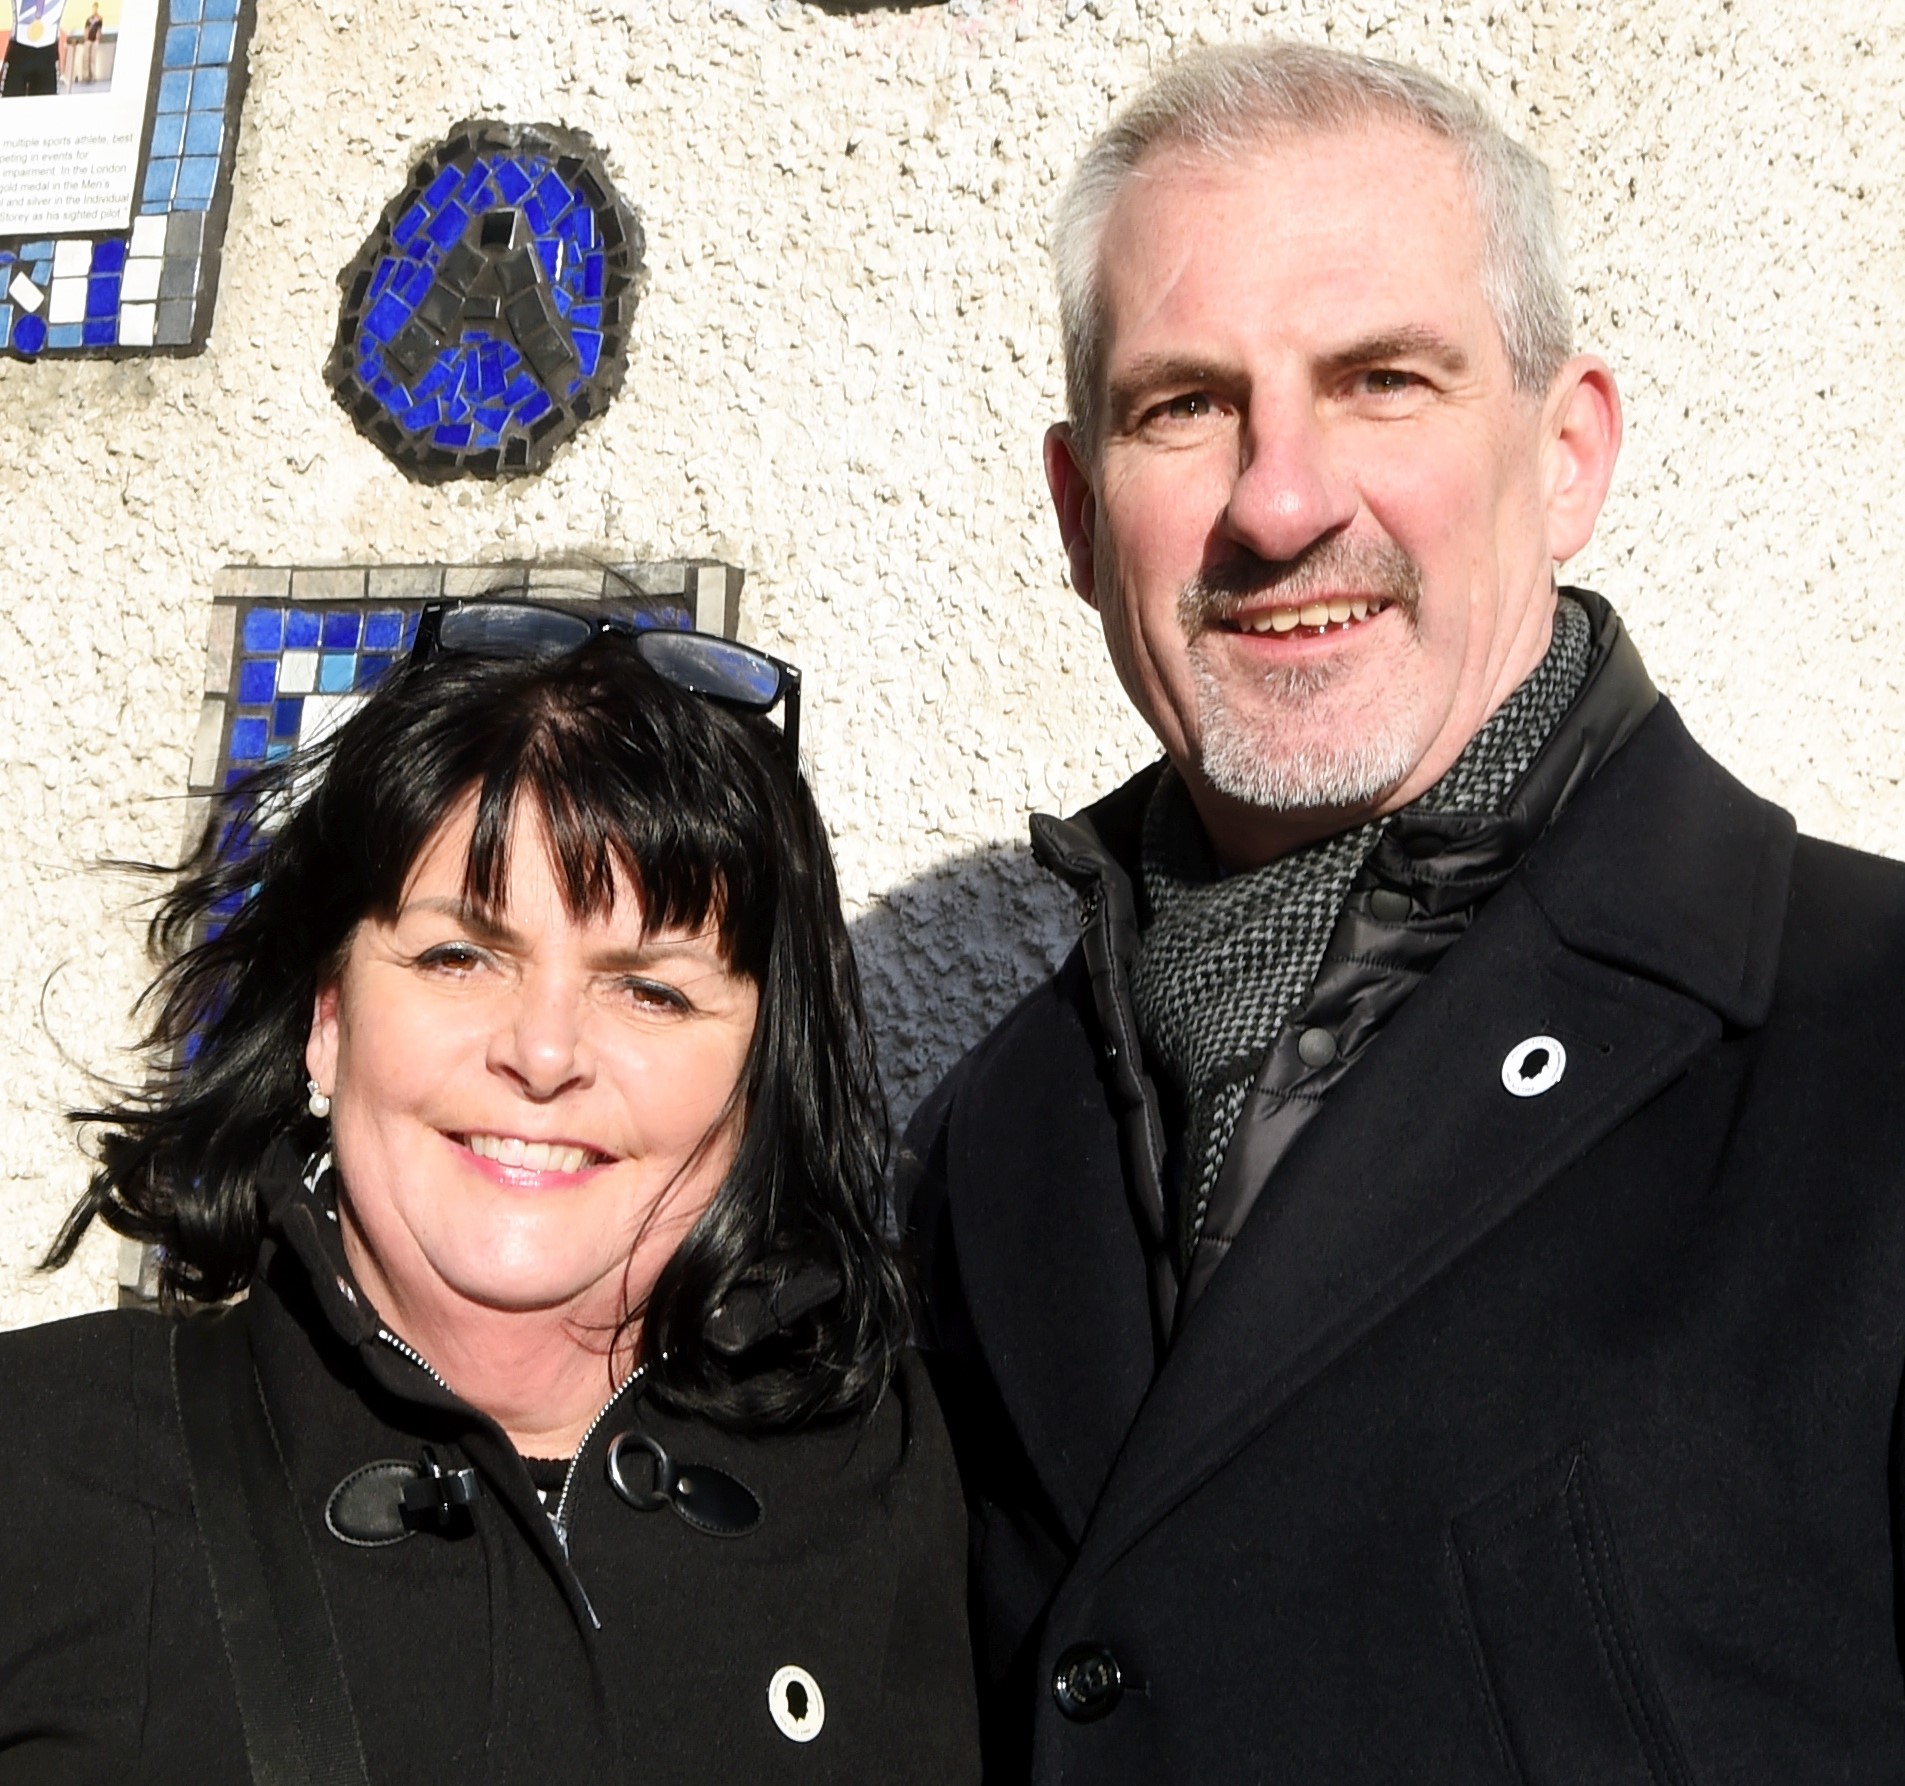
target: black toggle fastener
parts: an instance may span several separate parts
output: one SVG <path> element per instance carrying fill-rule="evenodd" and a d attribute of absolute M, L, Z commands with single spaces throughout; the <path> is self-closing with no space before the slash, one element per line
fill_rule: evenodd
<path fill-rule="evenodd" d="M 692 1528 L 712 1536 L 736 1539 L 752 1533 L 762 1523 L 763 1509 L 758 1497 L 732 1474 L 706 1464 L 677 1465 L 657 1441 L 644 1432 L 629 1430 L 615 1436 L 607 1452 L 607 1474 L 616 1494 L 637 1511 L 648 1512 L 667 1505 Z M 643 1487 L 641 1459 L 649 1465 L 649 1484 Z"/>
<path fill-rule="evenodd" d="M 474 1469 L 446 1470 L 440 1463 L 433 1448 L 425 1446 L 422 1453 L 422 1474 L 404 1484 L 402 1492 L 402 1511 L 405 1524 L 413 1527 L 426 1525 L 442 1529 L 467 1510 L 481 1495 L 480 1482 Z"/>

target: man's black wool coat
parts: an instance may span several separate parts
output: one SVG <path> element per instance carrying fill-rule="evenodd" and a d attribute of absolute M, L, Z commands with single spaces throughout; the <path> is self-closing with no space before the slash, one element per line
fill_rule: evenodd
<path fill-rule="evenodd" d="M 964 1629 L 958 1488 L 932 1395 L 912 1354 L 872 1420 L 750 1440 L 667 1414 L 625 1389 L 577 1455 L 563 1546 L 504 1434 L 391 1348 L 344 1277 L 334 1229 L 279 1183 L 281 1245 L 244 1306 L 263 1388 L 333 1620 L 372 1782 L 505 1786 L 645 1786 L 972 1781 L 978 1770 Z M 181 1443 L 164 1318 L 121 1311 L 20 1331 L 0 1341 L 0 1786 L 237 1786 L 251 1778 Z M 484 1486 L 469 1523 L 374 1549 L 340 1542 L 327 1515 L 339 1483 L 379 1459 L 415 1463 L 427 1443 L 448 1470 L 474 1466 Z M 630 1427 L 647 1432 L 682 1466 L 715 1465 L 751 1487 L 765 1510 L 758 1531 L 733 1539 L 699 1533 L 667 1508 L 638 1512 L 612 1491 L 604 1464 L 611 1437 Z M 790 1741 L 770 1714 L 769 1687 L 783 1665 L 804 1668 L 825 1699 L 817 1735 Z"/>
<path fill-rule="evenodd" d="M 1099 1023 L 1082 950 L 965 1060 L 913 1127 L 916 1227 L 973 1522 L 975 1599 L 991 1779 L 1099 1786 L 1263 1780 L 1298 1786 L 1384 1781 L 1610 1785 L 1905 1780 L 1905 1678 L 1900 1674 L 1900 1399 L 1905 1327 L 1905 869 L 1808 839 L 1704 755 L 1663 701 L 1562 815 L 1302 1131 L 1160 1363 L 1121 1149 L 1119 1067 Z M 1543 1095 L 1509 1096 L 1502 1063 L 1529 1037 L 1561 1041 L 1566 1070 Z M 1053 1689 L 1064 1657 L 1097 1718 L 1076 1722 Z"/>

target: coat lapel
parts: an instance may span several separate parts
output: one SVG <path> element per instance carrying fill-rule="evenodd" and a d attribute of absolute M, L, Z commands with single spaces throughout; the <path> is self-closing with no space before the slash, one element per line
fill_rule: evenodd
<path fill-rule="evenodd" d="M 1094 1514 L 1078 1572 L 1101 1570 L 1249 1441 L 1310 1381 L 1675 1077 L 1731 1023 L 1758 1023 L 1769 999 L 1792 846 L 1791 820 L 1743 790 L 1699 752 L 1664 702 L 1409 1001 L 1285 1157 L 1165 1361 Z M 1504 1089 L 1503 1061 L 1518 1044 L 1540 1035 L 1563 1043 L 1567 1067 L 1551 1090 L 1521 1098 Z"/>

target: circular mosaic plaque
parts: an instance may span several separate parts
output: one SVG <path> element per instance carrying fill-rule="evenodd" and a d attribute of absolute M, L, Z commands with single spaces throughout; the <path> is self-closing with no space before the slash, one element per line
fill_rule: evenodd
<path fill-rule="evenodd" d="M 500 477 L 541 471 L 559 445 L 612 399 L 625 374 L 627 326 L 645 242 L 639 221 L 618 195 L 589 137 L 564 127 L 470 120 L 421 162 L 340 279 L 343 298 L 338 335 L 326 369 L 335 393 L 363 433 L 411 476 L 430 483 L 464 475 Z"/>

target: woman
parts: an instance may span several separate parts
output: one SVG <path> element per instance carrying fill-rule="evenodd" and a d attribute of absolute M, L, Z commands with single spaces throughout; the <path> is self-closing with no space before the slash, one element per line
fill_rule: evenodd
<path fill-rule="evenodd" d="M 96 1315 L 0 1339 L 0 1782 L 325 1779 L 950 1782 L 977 1773 L 963 1611 L 963 1521 L 941 1423 L 905 1335 L 903 1291 L 876 1222 L 885 1129 L 824 831 L 782 733 L 761 716 L 792 678 L 771 659 L 695 635 L 620 636 L 550 608 L 481 602 L 427 613 L 415 656 L 314 759 L 306 752 L 228 801 L 157 918 L 156 1090 L 102 1112 L 101 1167 L 53 1251 L 62 1263 L 92 1219 L 160 1246 L 173 1300 L 247 1296 L 229 1316 Z"/>

